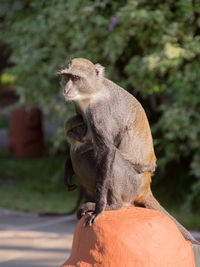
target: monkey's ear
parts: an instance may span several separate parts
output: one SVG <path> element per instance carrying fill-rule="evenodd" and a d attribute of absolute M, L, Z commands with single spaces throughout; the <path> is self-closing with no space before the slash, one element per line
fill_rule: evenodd
<path fill-rule="evenodd" d="M 95 64 L 95 68 L 96 74 L 97 76 L 102 77 L 104 76 L 104 67 L 99 64 Z"/>

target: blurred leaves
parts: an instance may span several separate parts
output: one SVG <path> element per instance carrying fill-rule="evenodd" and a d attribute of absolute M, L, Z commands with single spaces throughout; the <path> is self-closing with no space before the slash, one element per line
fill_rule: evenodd
<path fill-rule="evenodd" d="M 145 0 L 113 1 L 109 0 L 97 1 L 86 0 L 82 1 L 76 0 L 72 1 L 62 0 L 58 1 L 52 0 L 48 1 L 36 0 L 32 1 L 24 0 L 13 1 L 9 0 L 2 0 L 0 13 L 1 25 L 1 39 L 7 42 L 12 50 L 11 61 L 16 65 L 11 69 L 5 71 L 16 77 L 16 85 L 22 101 L 31 106 L 37 105 L 48 111 L 50 110 L 63 120 L 72 114 L 72 107 L 65 105 L 59 86 L 58 78 L 55 73 L 73 57 L 86 57 L 94 62 L 98 62 L 106 67 L 106 75 L 111 79 L 132 92 L 132 87 L 137 94 L 141 95 L 144 102 L 153 97 L 157 99 L 156 103 L 152 109 L 150 117 L 154 117 L 152 126 L 157 153 L 159 158 L 158 163 L 160 167 L 166 168 L 167 164 L 173 161 L 180 161 L 185 158 L 189 159 L 190 176 L 200 179 L 200 158 L 199 153 L 200 131 L 200 13 L 200 2 L 189 0 L 185 1 L 177 0 L 162 1 L 158 0 L 149 1 Z M 55 139 L 55 149 L 59 148 L 62 134 L 58 133 Z M 109 28 L 113 17 L 118 20 L 111 32 Z M 193 185 L 193 194 L 199 189 L 198 182 Z"/>
<path fill-rule="evenodd" d="M 5 73 L 1 75 L 0 78 L 0 82 L 5 85 L 13 85 L 16 81 L 16 79 L 14 75 L 10 75 L 10 74 Z"/>

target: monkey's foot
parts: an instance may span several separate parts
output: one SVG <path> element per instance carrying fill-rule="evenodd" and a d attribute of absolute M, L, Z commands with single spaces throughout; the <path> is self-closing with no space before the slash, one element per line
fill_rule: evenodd
<path fill-rule="evenodd" d="M 96 204 L 92 202 L 88 202 L 81 204 L 78 209 L 77 214 L 77 218 L 80 219 L 85 215 L 89 213 L 87 212 L 94 212 L 95 208 L 95 206 Z"/>
<path fill-rule="evenodd" d="M 79 220 L 88 213 L 86 212 L 88 211 L 84 211 L 79 209 L 77 212 L 77 215 L 76 213 L 78 220 Z"/>
<path fill-rule="evenodd" d="M 84 226 L 90 226 L 95 222 L 97 218 L 100 214 L 92 213 L 94 214 L 89 214 L 85 219 Z"/>

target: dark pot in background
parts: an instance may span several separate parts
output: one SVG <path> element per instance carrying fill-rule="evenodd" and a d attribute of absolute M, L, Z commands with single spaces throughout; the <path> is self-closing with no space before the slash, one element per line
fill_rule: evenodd
<path fill-rule="evenodd" d="M 44 145 L 44 141 L 42 127 L 42 113 L 40 109 L 36 109 L 27 110 L 24 108 L 19 108 L 21 109 L 15 110 L 11 113 L 10 126 L 10 130 L 9 147 L 13 154 L 14 158 L 32 158 L 41 157 L 43 153 Z"/>

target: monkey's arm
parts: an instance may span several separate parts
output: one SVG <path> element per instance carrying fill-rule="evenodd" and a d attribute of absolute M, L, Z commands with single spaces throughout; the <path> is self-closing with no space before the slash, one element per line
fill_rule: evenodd
<path fill-rule="evenodd" d="M 73 167 L 72 166 L 71 159 L 70 157 L 68 158 L 67 159 L 65 163 L 64 172 L 64 184 L 66 187 L 68 191 L 72 191 L 76 189 L 77 187 L 77 185 L 73 184 L 71 184 L 72 177 L 74 173 Z"/>
<path fill-rule="evenodd" d="M 95 209 L 94 213 L 87 216 L 85 224 L 90 226 L 96 219 L 104 210 L 106 206 L 107 202 L 107 194 L 108 188 L 107 184 L 110 178 L 112 180 L 112 166 L 117 148 L 113 144 L 112 140 L 107 127 L 109 125 L 108 116 L 102 116 L 102 112 L 94 112 L 89 109 L 86 115 L 92 132 L 93 148 L 95 153 L 96 167 L 98 173 L 98 177 L 96 178 L 95 185 L 95 192 L 94 196 L 96 205 L 95 204 Z"/>

